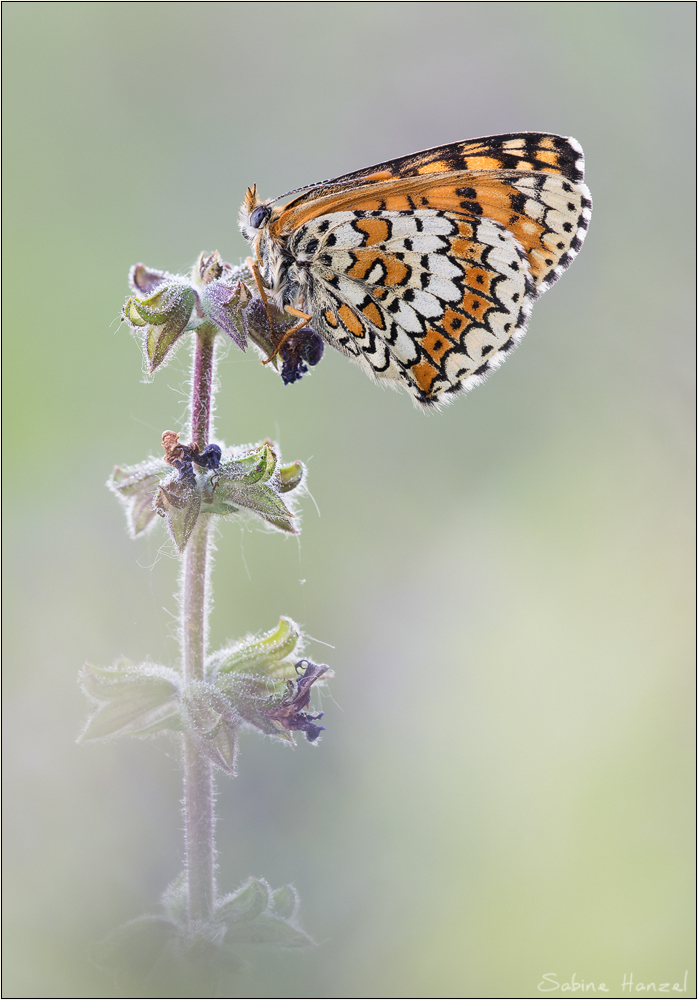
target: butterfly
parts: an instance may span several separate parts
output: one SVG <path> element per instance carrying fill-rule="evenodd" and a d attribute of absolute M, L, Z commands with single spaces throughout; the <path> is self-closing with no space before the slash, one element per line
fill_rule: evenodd
<path fill-rule="evenodd" d="M 238 215 L 241 232 L 254 248 L 253 269 L 261 295 L 300 320 L 288 333 L 295 335 L 309 325 L 325 342 L 356 361 L 376 381 L 407 390 L 421 407 L 438 405 L 476 385 L 501 364 L 523 336 L 534 301 L 558 279 L 581 248 L 591 216 L 592 200 L 584 181 L 584 157 L 576 139 L 545 133 L 524 132 L 479 138 L 432 148 L 295 190 L 272 200 L 260 201 L 255 186 L 249 188 Z M 297 196 L 282 207 L 275 202 L 292 195 Z"/>

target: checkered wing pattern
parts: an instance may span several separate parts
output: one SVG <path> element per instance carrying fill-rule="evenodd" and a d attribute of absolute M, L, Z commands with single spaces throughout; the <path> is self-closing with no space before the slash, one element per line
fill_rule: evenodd
<path fill-rule="evenodd" d="M 285 206 L 271 211 L 268 225 L 255 244 L 262 274 L 284 303 L 284 283 L 311 316 L 313 326 L 328 343 L 356 359 L 371 376 L 406 389 L 423 406 L 445 402 L 452 394 L 471 388 L 497 367 L 523 336 L 533 301 L 556 281 L 580 250 L 591 216 L 591 197 L 583 182 L 584 164 L 581 146 L 573 139 L 547 134 L 522 133 L 455 143 L 398 159 L 312 186 Z"/>

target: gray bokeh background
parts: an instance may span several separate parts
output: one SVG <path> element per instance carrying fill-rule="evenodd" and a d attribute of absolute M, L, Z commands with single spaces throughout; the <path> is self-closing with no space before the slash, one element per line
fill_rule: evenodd
<path fill-rule="evenodd" d="M 321 945 L 311 953 L 256 958 L 224 995 L 246 997 L 533 997 L 544 973 L 600 983 L 620 997 L 622 977 L 692 984 L 692 372 L 694 3 L 33 3 L 3 3 L 5 147 L 5 997 L 119 996 L 88 960 L 90 946 L 115 925 L 150 909 L 180 867 L 180 776 L 173 744 L 120 741 L 97 746 L 74 745 L 87 709 L 74 680 L 83 660 L 109 665 L 119 654 L 173 664 L 176 564 L 161 532 L 134 543 L 104 482 L 115 463 L 133 463 L 158 450 L 161 430 L 178 424 L 185 401 L 187 350 L 151 384 L 142 383 L 139 347 L 117 323 L 131 262 L 183 271 L 204 248 L 236 261 L 247 252 L 235 219 L 245 187 L 256 181 L 263 197 L 441 142 L 518 129 L 571 133 L 583 143 L 595 208 L 587 244 L 569 272 L 536 306 L 523 346 L 489 382 L 437 415 L 416 413 L 408 397 L 381 390 L 342 357 L 328 354 L 309 379 L 287 388 L 253 357 L 230 348 L 220 367 L 217 432 L 230 443 L 277 437 L 287 459 L 305 459 L 320 517 L 307 499 L 301 543 L 225 524 L 217 539 L 213 644 L 294 616 L 320 641 L 310 652 L 337 671 L 323 702 L 327 732 L 319 746 L 288 749 L 246 734 L 237 780 L 219 779 L 220 884 L 228 892 L 251 874 L 299 887 L 304 925 Z"/>

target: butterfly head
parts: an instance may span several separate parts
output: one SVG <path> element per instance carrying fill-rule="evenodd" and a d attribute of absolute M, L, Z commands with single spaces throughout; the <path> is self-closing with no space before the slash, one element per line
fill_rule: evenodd
<path fill-rule="evenodd" d="M 241 233 L 249 242 L 253 243 L 262 229 L 266 227 L 274 211 L 270 202 L 262 202 L 257 195 L 256 184 L 247 189 L 246 195 L 240 208 L 238 220 Z"/>

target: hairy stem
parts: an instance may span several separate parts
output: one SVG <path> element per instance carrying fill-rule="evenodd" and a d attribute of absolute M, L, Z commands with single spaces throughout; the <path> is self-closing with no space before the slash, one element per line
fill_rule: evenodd
<path fill-rule="evenodd" d="M 208 443 L 214 375 L 214 352 L 216 331 L 205 323 L 197 331 L 192 373 L 191 416 L 191 442 L 198 445 L 202 450 Z"/>
<path fill-rule="evenodd" d="M 211 915 L 214 901 L 215 843 L 214 795 L 212 765 L 201 755 L 192 739 L 185 736 L 183 757 L 184 771 L 184 805 L 186 868 L 188 876 L 189 922 L 204 920 Z M 208 632 L 208 620 L 210 600 L 208 590 L 210 549 L 209 516 L 201 515 L 186 546 L 183 558 L 181 596 L 181 648 L 185 683 L 203 679 Z M 214 333 L 202 327 L 197 333 L 193 362 L 191 406 L 191 439 L 202 451 L 208 442 L 214 374 Z"/>

